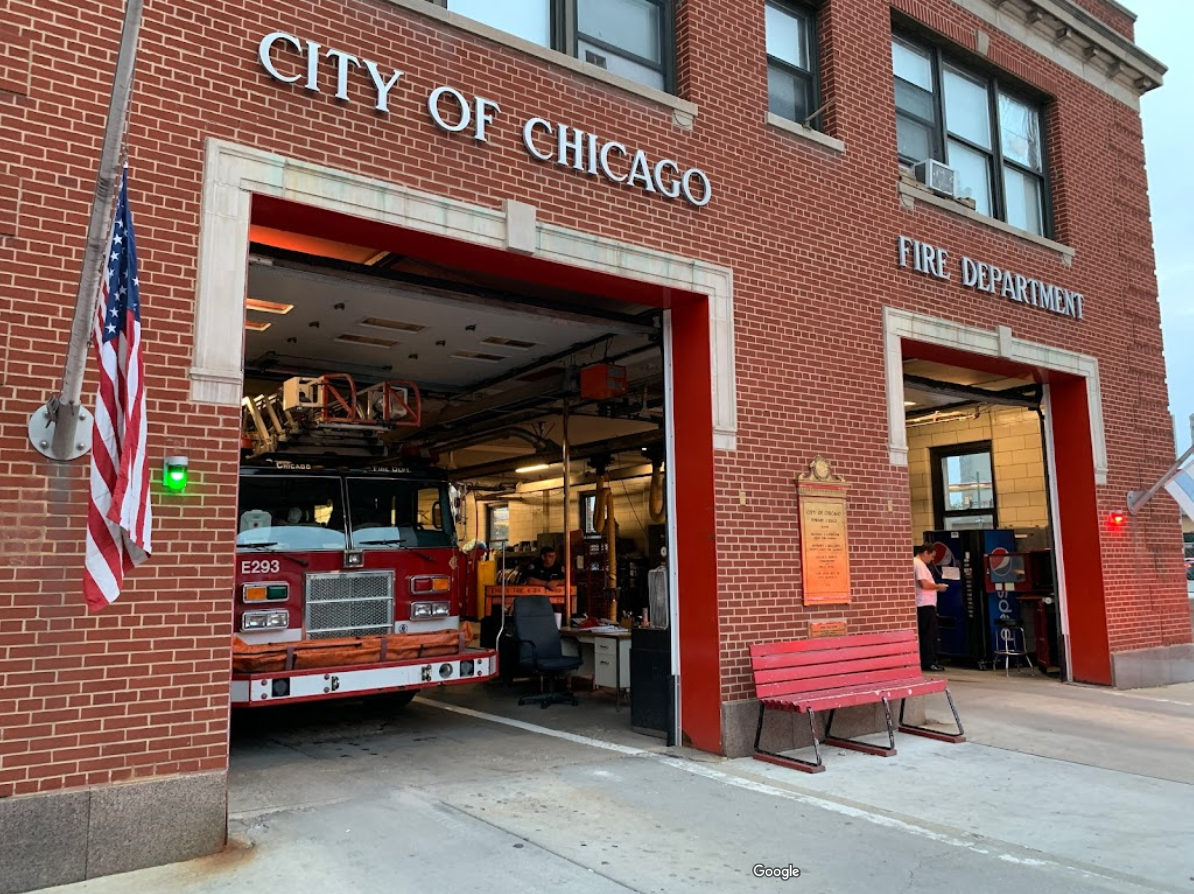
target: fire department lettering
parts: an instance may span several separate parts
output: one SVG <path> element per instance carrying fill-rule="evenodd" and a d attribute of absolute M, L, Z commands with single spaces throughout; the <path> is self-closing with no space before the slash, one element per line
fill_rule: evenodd
<path fill-rule="evenodd" d="M 962 256 L 959 262 L 960 282 L 963 287 L 1003 298 L 1010 301 L 1081 321 L 1084 314 L 1084 294 L 992 264 Z M 953 280 L 948 250 L 901 235 L 897 241 L 898 266 L 943 282 Z"/>

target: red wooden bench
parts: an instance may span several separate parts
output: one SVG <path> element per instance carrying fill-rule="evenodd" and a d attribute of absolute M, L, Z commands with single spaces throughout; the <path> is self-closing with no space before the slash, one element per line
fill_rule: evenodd
<path fill-rule="evenodd" d="M 760 705 L 753 757 L 811 773 L 823 771 L 820 743 L 888 757 L 896 753 L 890 701 L 900 699 L 899 730 L 905 732 L 951 742 L 965 742 L 964 732 L 945 679 L 925 678 L 920 669 L 917 635 L 914 630 L 751 645 L 751 660 L 756 692 Z M 815 763 L 760 748 L 765 713 L 769 709 L 807 714 L 816 758 Z M 889 743 L 887 747 L 831 735 L 833 720 L 837 709 L 880 702 L 884 706 Z M 957 734 L 904 724 L 905 699 L 944 691 L 957 725 Z M 817 739 L 816 713 L 828 710 L 824 739 Z"/>

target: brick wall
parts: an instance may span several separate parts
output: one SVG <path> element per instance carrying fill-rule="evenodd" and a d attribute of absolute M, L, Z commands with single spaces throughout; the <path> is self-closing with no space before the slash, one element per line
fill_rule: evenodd
<path fill-rule="evenodd" d="M 187 403 L 204 137 L 216 137 L 494 208 L 510 197 L 536 204 L 541 220 L 734 267 L 740 432 L 737 451 L 717 455 L 718 581 L 722 595 L 723 699 L 749 695 L 746 650 L 751 641 L 804 634 L 810 618 L 847 615 L 852 632 L 912 626 L 913 609 L 904 591 L 911 513 L 907 470 L 888 463 L 880 309 L 886 304 L 990 329 L 1005 323 L 1020 337 L 1092 354 L 1101 360 L 1111 473 L 1097 500 L 1100 514 L 1122 506 L 1125 491 L 1150 483 L 1172 456 L 1139 116 L 1088 84 L 993 32 L 989 57 L 1058 98 L 1047 117 L 1059 239 L 1077 249 L 1072 268 L 1051 252 L 940 210 L 899 206 L 889 54 L 890 6 L 880 0 L 830 0 L 821 15 L 831 131 L 848 145 L 843 156 L 764 125 L 767 95 L 762 5 L 688 0 L 678 7 L 681 94 L 700 108 L 693 130 L 674 126 L 670 109 L 433 22 L 380 0 L 211 3 L 188 0 L 148 5 L 129 136 L 133 200 L 139 234 L 150 396 L 150 457 L 189 454 L 193 481 L 185 497 L 155 493 L 155 557 L 132 575 L 123 599 L 98 616 L 85 616 L 79 595 L 86 464 L 55 467 L 28 449 L 27 416 L 56 386 L 77 277 L 122 3 L 112 0 L 8 0 L 0 67 L 0 213 L 0 303 L 5 341 L 0 369 L 0 517 L 4 517 L 0 582 L 0 796 L 225 767 L 237 413 Z M 1190 641 L 1175 512 L 1161 498 L 1125 533 L 1104 536 L 1102 555 L 1114 650 Z M 512 124 L 534 115 L 575 123 L 707 170 L 717 197 L 702 210 L 529 161 Z M 854 600 L 848 609 L 802 609 L 792 478 L 819 452 L 851 481 L 850 528 Z M 922 278 L 896 275 L 892 245 L 901 231 L 1076 288 L 1088 296 L 1085 322 L 1047 317 Z M 366 80 L 353 80 L 350 103 L 269 80 L 255 59 L 258 39 L 280 29 L 402 68 L 407 73 L 388 117 L 369 109 Z M 418 101 L 441 83 L 495 98 L 504 111 L 488 145 L 436 131 Z M 899 0 L 898 6 L 970 46 L 979 23 L 951 2 Z"/>
<path fill-rule="evenodd" d="M 1134 40 L 1134 31 L 1135 19 L 1130 15 L 1126 13 L 1121 5 L 1100 0 L 1074 0 L 1075 4 L 1091 14 L 1130 40 Z"/>
<path fill-rule="evenodd" d="M 930 449 L 988 441 L 991 447 L 999 527 L 1023 529 L 1048 526 L 1048 502 L 1039 422 L 1034 412 L 1017 408 L 998 407 L 980 411 L 967 418 L 909 427 L 908 437 L 912 519 L 911 544 L 922 542 L 924 531 L 935 529 Z"/>

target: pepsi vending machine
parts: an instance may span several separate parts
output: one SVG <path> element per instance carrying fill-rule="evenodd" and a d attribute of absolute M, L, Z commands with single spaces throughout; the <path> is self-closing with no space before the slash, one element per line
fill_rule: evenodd
<path fill-rule="evenodd" d="M 1003 616 L 1019 618 L 1015 594 L 1006 590 L 988 589 L 985 557 L 993 556 L 991 565 L 993 582 L 1003 574 L 1002 558 L 1016 550 L 1015 536 L 1012 530 L 976 529 L 969 530 L 925 532 L 925 539 L 935 547 L 935 574 L 948 589 L 938 594 L 939 640 L 939 656 L 952 660 L 972 664 L 983 670 L 990 665 L 997 637 L 997 619 Z"/>

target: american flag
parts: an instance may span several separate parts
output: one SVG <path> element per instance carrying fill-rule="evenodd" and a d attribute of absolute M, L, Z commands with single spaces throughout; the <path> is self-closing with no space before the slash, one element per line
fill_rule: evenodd
<path fill-rule="evenodd" d="M 99 611 L 119 597 L 126 572 L 145 561 L 151 552 L 151 510 L 149 500 L 149 472 L 145 456 L 146 428 L 144 373 L 142 354 L 138 271 L 132 216 L 127 202 L 127 168 L 123 177 L 100 292 L 94 334 L 100 373 L 94 420 L 84 588 L 84 598 L 91 612 Z"/>

